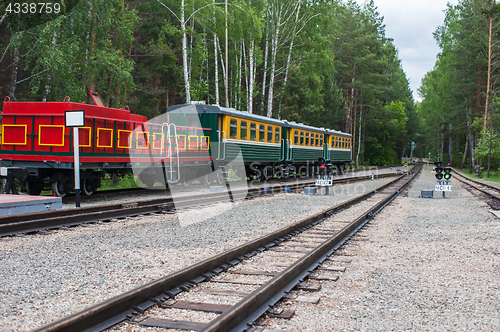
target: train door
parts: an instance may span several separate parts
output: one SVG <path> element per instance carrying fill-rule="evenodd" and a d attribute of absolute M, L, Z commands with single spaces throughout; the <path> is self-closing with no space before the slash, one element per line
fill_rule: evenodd
<path fill-rule="evenodd" d="M 286 155 L 285 160 L 289 162 L 291 162 L 293 161 L 292 150 L 292 141 L 293 137 L 292 136 L 292 132 L 291 128 L 287 128 L 283 127 L 283 130 L 286 131 Z"/>
<path fill-rule="evenodd" d="M 225 144 L 224 140 L 227 138 L 226 134 L 224 130 L 224 122 L 225 116 L 221 114 L 218 114 L 217 117 L 217 140 L 216 144 L 217 148 L 216 149 L 213 153 L 214 160 L 221 161 L 225 159 Z"/>

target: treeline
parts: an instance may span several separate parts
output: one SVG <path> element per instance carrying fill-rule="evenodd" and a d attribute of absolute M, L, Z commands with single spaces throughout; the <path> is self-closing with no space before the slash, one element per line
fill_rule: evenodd
<path fill-rule="evenodd" d="M 492 171 L 498 171 L 500 166 L 500 138 L 498 134 L 498 110 L 500 106 L 500 99 L 498 94 L 500 74 L 499 67 L 500 54 L 499 5 L 491 0 L 461 0 L 457 6 L 448 5 L 444 24 L 436 30 L 435 37 L 441 49 L 434 68 L 424 78 L 419 92 L 423 99 L 417 111 L 421 120 L 421 151 L 445 162 L 450 161 L 453 166 L 468 168 L 471 172 L 478 169 L 483 169 L 488 177 Z"/>
<path fill-rule="evenodd" d="M 361 165 L 395 164 L 405 155 L 410 155 L 410 143 L 417 135 L 418 121 L 412 95 L 392 40 L 386 37 L 383 21 L 372 1 L 361 8 L 353 1 L 255 0 L 231 1 L 227 4 L 213 0 L 61 0 L 61 15 L 48 21 L 43 15 L 32 16 L 28 25 L 24 21 L 26 16 L 5 12 L 8 3 L 0 4 L 2 38 L 0 42 L 0 87 L 2 95 L 20 100 L 61 101 L 68 95 L 73 101 L 87 100 L 89 91 L 98 91 L 106 104 L 113 107 L 129 106 L 134 112 L 153 117 L 165 111 L 168 106 L 193 101 L 203 101 L 257 114 L 348 132 L 353 135 L 354 163 Z"/>

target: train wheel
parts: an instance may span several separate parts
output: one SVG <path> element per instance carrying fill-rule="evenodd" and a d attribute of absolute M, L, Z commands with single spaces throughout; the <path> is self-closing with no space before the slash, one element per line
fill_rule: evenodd
<path fill-rule="evenodd" d="M 189 187 L 193 182 L 193 179 L 187 179 L 187 178 L 186 174 L 182 174 L 182 183 L 185 187 Z"/>
<path fill-rule="evenodd" d="M 85 179 L 83 182 L 82 188 L 84 193 L 88 196 L 92 195 L 94 191 L 94 186 L 93 188 L 92 180 L 90 179 Z"/>
<path fill-rule="evenodd" d="M 30 195 L 40 195 L 43 189 L 43 184 L 31 181 L 27 181 L 25 184 L 26 192 Z"/>
<path fill-rule="evenodd" d="M 51 183 L 52 192 L 57 196 L 60 197 L 65 197 L 67 193 L 66 192 L 64 186 L 64 182 L 60 180 L 58 180 L 56 181 Z"/>
<path fill-rule="evenodd" d="M 147 174 L 141 173 L 141 175 L 139 175 L 139 179 L 143 182 L 146 187 L 150 189 L 154 187 L 155 181 L 155 175 L 153 174 Z"/>
<path fill-rule="evenodd" d="M 219 170 L 221 169 L 217 170 L 217 181 L 219 184 L 223 184 L 225 182 L 224 175 L 223 175 L 221 170 Z"/>
<path fill-rule="evenodd" d="M 214 182 L 218 182 L 218 173 L 216 172 L 211 172 L 205 176 L 205 180 L 208 185 L 210 185 L 214 183 Z"/>

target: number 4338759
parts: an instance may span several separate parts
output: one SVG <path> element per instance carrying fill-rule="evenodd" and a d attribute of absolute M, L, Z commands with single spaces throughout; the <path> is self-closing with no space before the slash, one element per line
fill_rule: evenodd
<path fill-rule="evenodd" d="M 15 2 L 13 3 L 9 3 L 5 11 L 10 14 L 12 13 L 17 14 L 21 13 L 26 14 L 37 14 L 35 13 L 44 14 L 42 13 L 49 14 L 54 13 L 59 14 L 61 10 L 60 3 L 42 3 L 44 2 L 36 3 L 29 3 Z"/>

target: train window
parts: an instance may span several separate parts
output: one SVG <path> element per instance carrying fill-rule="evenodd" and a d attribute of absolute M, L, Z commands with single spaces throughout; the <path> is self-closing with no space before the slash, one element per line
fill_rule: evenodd
<path fill-rule="evenodd" d="M 299 133 L 296 129 L 294 132 L 295 133 L 294 136 L 294 145 L 298 145 L 299 141 Z"/>
<path fill-rule="evenodd" d="M 338 139 L 335 135 L 334 140 L 334 142 L 333 147 L 336 148 L 338 147 Z"/>
<path fill-rule="evenodd" d="M 273 127 L 268 125 L 267 128 L 267 140 L 268 142 L 272 142 L 273 136 Z"/>
<path fill-rule="evenodd" d="M 237 120 L 235 119 L 230 119 L 230 138 L 236 138 L 237 136 Z"/>
<path fill-rule="evenodd" d="M 343 138 L 341 138 L 341 142 L 340 147 L 342 150 L 344 147 L 344 143 L 345 139 Z"/>
<path fill-rule="evenodd" d="M 281 131 L 280 127 L 275 127 L 275 143 L 279 143 L 280 141 L 280 131 Z"/>
<path fill-rule="evenodd" d="M 333 135 L 331 138 L 331 147 L 334 148 L 335 147 L 334 143 L 335 145 L 335 138 Z"/>
<path fill-rule="evenodd" d="M 302 130 L 300 133 L 300 145 L 304 145 L 304 133 Z"/>
<path fill-rule="evenodd" d="M 306 133 L 305 136 L 305 145 L 308 146 L 309 144 L 309 133 Z"/>
<path fill-rule="evenodd" d="M 320 147 L 323 147 L 323 138 L 324 138 L 322 133 L 321 135 L 320 133 Z"/>
<path fill-rule="evenodd" d="M 317 133 L 315 136 L 315 146 L 319 146 L 319 136 Z"/>
<path fill-rule="evenodd" d="M 240 132 L 240 139 L 244 140 L 247 139 L 247 121 L 241 121 Z"/>
<path fill-rule="evenodd" d="M 265 139 L 265 125 L 261 124 L 260 126 L 259 124 L 259 141 L 264 141 Z"/>
<path fill-rule="evenodd" d="M 256 124 L 252 122 L 250 124 L 250 139 L 252 140 L 256 140 Z"/>

